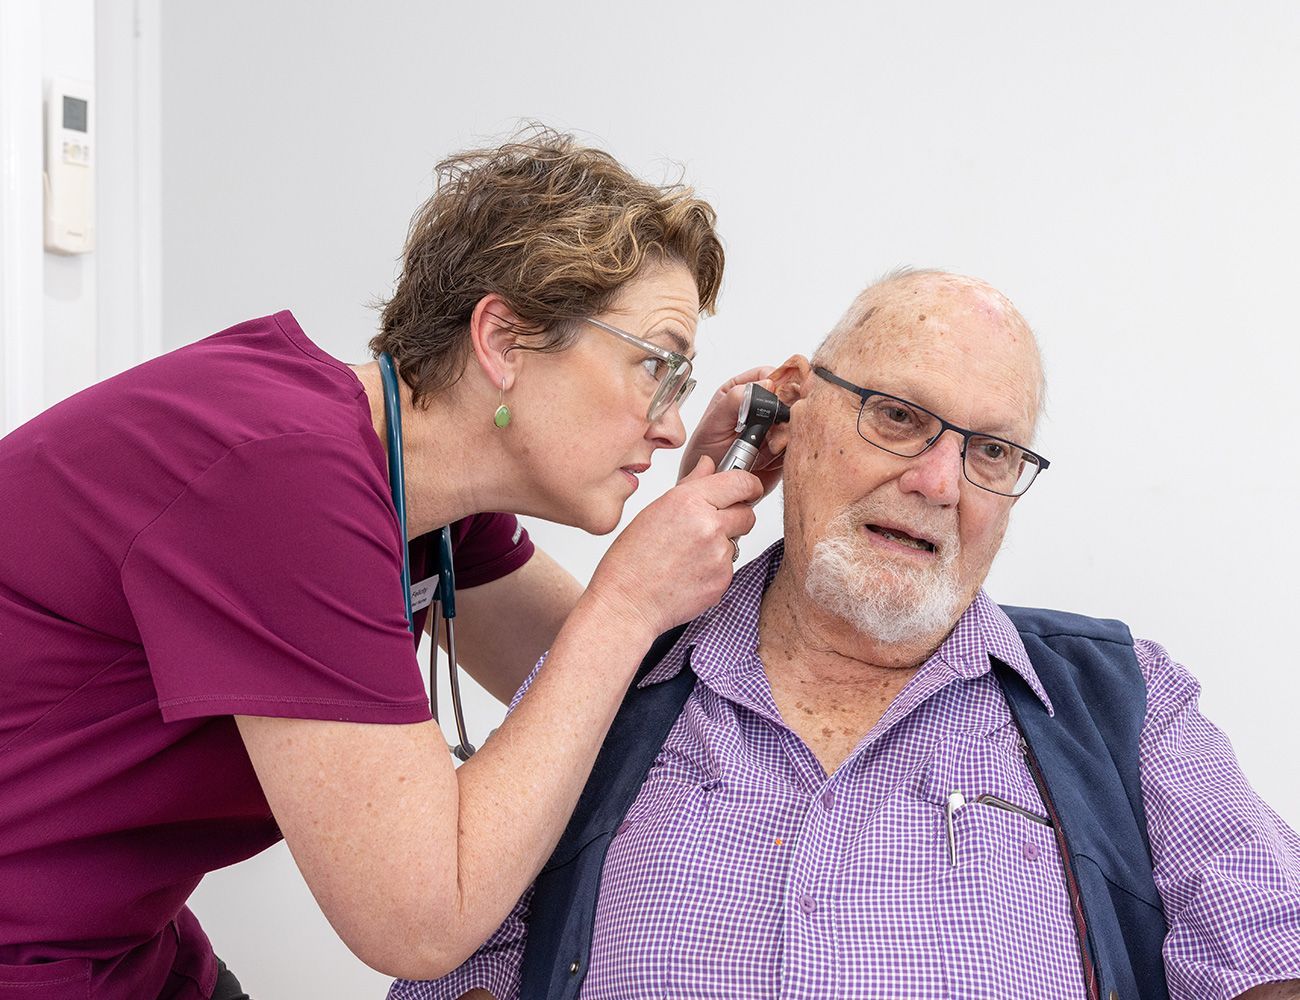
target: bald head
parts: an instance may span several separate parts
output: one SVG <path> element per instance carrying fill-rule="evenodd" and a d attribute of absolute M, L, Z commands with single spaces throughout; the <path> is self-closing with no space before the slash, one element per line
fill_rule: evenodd
<path fill-rule="evenodd" d="M 1012 508 L 1042 464 L 1014 447 L 1031 441 L 1043 393 L 1038 347 L 1027 323 L 1006 297 L 983 281 L 937 271 L 894 273 L 864 291 L 814 355 L 819 377 L 809 378 L 808 361 L 787 363 L 783 377 L 799 397 L 792 407 L 784 462 L 786 547 L 783 568 L 817 609 L 871 644 L 871 662 L 919 664 L 934 650 L 977 594 L 1002 543 Z"/>
<path fill-rule="evenodd" d="M 814 364 L 834 369 L 846 359 L 921 357 L 940 347 L 969 353 L 972 357 L 1005 365 L 1008 374 L 1017 373 L 1034 389 L 1033 418 L 1034 424 L 1045 400 L 1045 383 L 1037 341 L 1027 322 L 1007 297 L 981 279 L 934 270 L 901 269 L 888 275 L 861 292 L 814 354 Z"/>

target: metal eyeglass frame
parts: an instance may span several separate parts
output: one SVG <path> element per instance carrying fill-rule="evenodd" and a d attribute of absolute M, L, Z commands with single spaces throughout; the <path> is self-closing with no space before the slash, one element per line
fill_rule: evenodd
<path fill-rule="evenodd" d="M 867 443 L 885 452 L 906 458 L 916 458 L 935 444 L 945 432 L 951 430 L 962 437 L 961 453 L 963 477 L 974 486 L 995 494 L 1010 497 L 1024 496 L 1041 471 L 1049 467 L 1050 463 L 1046 458 L 1014 442 L 998 436 L 961 427 L 946 420 L 924 407 L 890 393 L 858 386 L 835 375 L 824 367 L 818 366 L 813 369 L 814 373 L 825 380 L 848 390 L 861 398 L 858 420 L 854 422 L 859 435 Z M 861 428 L 861 413 L 868 399 L 877 396 L 895 400 L 914 410 L 932 417 L 940 426 L 939 431 L 927 440 L 924 446 L 917 452 L 910 454 L 894 451 L 866 437 Z M 966 459 L 968 445 L 973 436 L 998 442 L 1021 452 L 1030 459 L 1035 466 L 1035 471 L 1023 488 L 1018 493 L 1008 493 L 994 489 L 971 478 L 967 470 Z"/>
<path fill-rule="evenodd" d="M 689 377 L 693 368 L 691 360 L 684 355 L 664 348 L 654 343 L 635 336 L 602 321 L 591 318 L 584 318 L 584 322 L 615 336 L 662 360 L 669 366 L 669 370 L 660 381 L 647 409 L 647 419 L 654 424 L 671 406 L 683 404 L 696 386 L 695 380 Z M 673 391 L 668 391 L 676 378 L 680 385 Z"/>

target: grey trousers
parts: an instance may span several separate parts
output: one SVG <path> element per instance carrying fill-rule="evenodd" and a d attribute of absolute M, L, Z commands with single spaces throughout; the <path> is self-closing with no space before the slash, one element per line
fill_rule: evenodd
<path fill-rule="evenodd" d="M 236 976 L 228 969 L 223 961 L 218 958 L 218 972 L 216 984 L 212 996 L 212 1000 L 251 1000 L 247 993 L 243 990 Z"/>

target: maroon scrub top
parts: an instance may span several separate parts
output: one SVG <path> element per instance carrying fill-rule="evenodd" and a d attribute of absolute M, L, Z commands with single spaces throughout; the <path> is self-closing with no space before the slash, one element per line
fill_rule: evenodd
<path fill-rule="evenodd" d="M 253 856 L 281 838 L 231 716 L 236 714 L 377 723 L 417 723 L 431 717 L 404 612 L 400 578 L 402 541 L 366 394 L 352 371 L 313 345 L 288 311 L 247 322 L 137 367 L 60 403 L 0 441 L 0 999 L 208 997 L 216 979 L 212 947 L 185 903 L 205 873 Z M 486 514 L 453 525 L 457 583 L 467 588 L 512 573 L 532 556 L 532 544 L 512 515 Z M 429 575 L 426 546 L 412 544 L 413 580 Z"/>

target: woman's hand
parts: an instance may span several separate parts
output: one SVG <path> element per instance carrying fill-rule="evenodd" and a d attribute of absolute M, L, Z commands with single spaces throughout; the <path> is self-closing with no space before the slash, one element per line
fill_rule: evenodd
<path fill-rule="evenodd" d="M 732 540 L 749 533 L 756 521 L 752 506 L 763 495 L 760 481 L 748 472 L 736 470 L 714 475 L 714 463 L 706 455 L 681 482 L 641 511 L 617 538 L 596 569 L 582 601 L 595 601 L 620 622 L 620 629 L 644 627 L 640 636 L 629 637 L 630 642 L 642 641 L 646 646 L 664 631 L 690 620 L 717 603 L 730 583 L 737 549 Z"/>
<path fill-rule="evenodd" d="M 688 473 L 695 468 L 701 457 L 709 457 L 716 467 L 737 436 L 735 428 L 746 385 L 756 381 L 771 392 L 774 386 L 768 377 L 775 369 L 769 365 L 751 369 L 730 379 L 721 386 L 711 399 L 699 424 L 686 445 L 680 467 L 679 482 L 684 480 Z M 782 455 L 773 455 L 766 440 L 761 447 L 754 467 L 749 471 L 755 474 L 762 483 L 764 496 L 780 482 L 782 473 Z"/>

